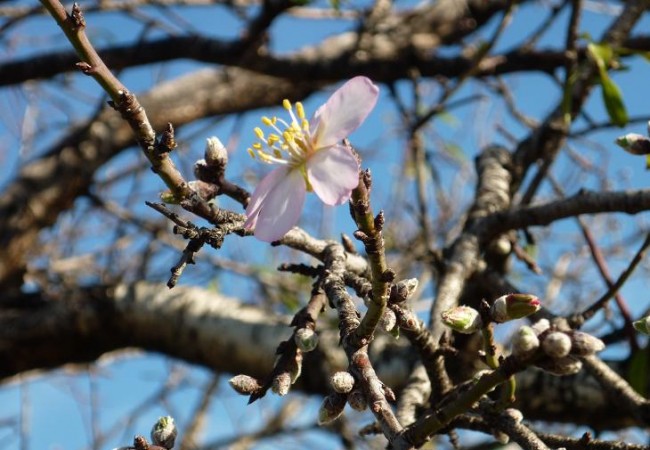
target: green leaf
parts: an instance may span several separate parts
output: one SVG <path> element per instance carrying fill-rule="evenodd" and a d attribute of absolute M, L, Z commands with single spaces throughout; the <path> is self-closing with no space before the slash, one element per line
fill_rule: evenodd
<path fill-rule="evenodd" d="M 622 127 L 626 125 L 628 121 L 628 115 L 622 98 L 622 94 L 619 88 L 608 75 L 606 71 L 600 70 L 603 100 L 611 122 L 620 127 Z"/>
<path fill-rule="evenodd" d="M 587 45 L 588 54 L 596 63 L 601 71 L 607 69 L 610 65 L 614 59 L 614 52 L 612 48 L 607 44 L 597 44 L 592 42 Z"/>
<path fill-rule="evenodd" d="M 650 347 L 646 347 L 645 349 L 636 350 L 632 355 L 630 359 L 630 364 L 628 370 L 628 380 L 632 388 L 638 392 L 641 395 L 645 397 L 647 393 L 648 378 L 650 375 Z"/>

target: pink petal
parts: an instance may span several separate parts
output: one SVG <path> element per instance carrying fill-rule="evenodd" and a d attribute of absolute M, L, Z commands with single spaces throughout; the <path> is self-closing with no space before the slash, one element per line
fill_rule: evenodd
<path fill-rule="evenodd" d="M 305 181 L 299 170 L 293 170 L 284 167 L 275 170 L 265 177 L 256 190 L 247 210 L 247 216 L 250 208 L 250 214 L 244 226 L 249 229 L 255 227 L 254 233 L 257 238 L 263 241 L 272 242 L 282 238 L 298 221 L 304 203 L 306 191 Z"/>
<path fill-rule="evenodd" d="M 257 222 L 258 217 L 264 201 L 270 192 L 280 182 L 285 178 L 289 169 L 288 167 L 280 167 L 267 174 L 257 186 L 245 211 L 247 218 L 244 225 L 244 228 L 250 230 L 254 228 Z"/>
<path fill-rule="evenodd" d="M 348 147 L 340 145 L 334 145 L 334 146 L 318 151 L 306 162 L 308 179 L 315 192 L 324 203 L 330 205 L 339 205 L 345 203 L 350 197 L 351 191 L 358 186 L 359 163 L 353 153 Z"/>
<path fill-rule="evenodd" d="M 358 76 L 348 81 L 336 91 L 332 95 L 315 113 L 312 124 L 315 130 L 315 143 L 318 148 L 331 146 L 348 136 L 359 127 L 373 109 L 377 101 L 379 90 L 368 77 Z"/>

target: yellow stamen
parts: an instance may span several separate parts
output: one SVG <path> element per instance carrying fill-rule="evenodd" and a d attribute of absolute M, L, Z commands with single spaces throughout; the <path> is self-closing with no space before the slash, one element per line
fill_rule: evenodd
<path fill-rule="evenodd" d="M 262 123 L 267 126 L 272 127 L 274 124 L 273 120 L 265 116 L 263 117 L 262 118 Z"/>
<path fill-rule="evenodd" d="M 291 111 L 292 108 L 291 105 L 290 101 L 288 99 L 284 99 L 283 102 L 283 106 L 287 111 Z"/>
<path fill-rule="evenodd" d="M 305 119 L 305 115 L 303 106 L 301 102 L 296 102 L 296 109 L 297 115 L 299 118 L 304 120 Z"/>
<path fill-rule="evenodd" d="M 255 133 L 257 137 L 261 140 L 265 140 L 263 131 L 258 127 L 257 126 L 254 130 Z"/>
<path fill-rule="evenodd" d="M 254 152 L 252 148 L 248 148 L 247 150 L 249 155 L 250 155 L 251 158 L 256 159 L 256 157 Z"/>
<path fill-rule="evenodd" d="M 254 149 L 258 151 L 262 150 L 263 147 L 261 143 L 257 142 L 252 144 L 253 149 Z"/>

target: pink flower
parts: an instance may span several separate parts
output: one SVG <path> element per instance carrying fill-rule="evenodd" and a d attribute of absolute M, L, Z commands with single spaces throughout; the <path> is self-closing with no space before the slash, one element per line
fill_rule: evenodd
<path fill-rule="evenodd" d="M 339 205 L 348 201 L 352 191 L 358 184 L 359 162 L 350 148 L 341 144 L 341 140 L 358 128 L 375 106 L 379 90 L 368 78 L 359 76 L 350 80 L 337 90 L 316 112 L 311 120 L 307 120 L 301 103 L 295 104 L 295 114 L 288 100 L 283 101 L 283 106 L 290 114 L 291 124 L 275 117 L 263 117 L 262 122 L 274 131 L 266 137 L 260 127 L 254 130 L 261 142 L 255 143 L 249 151 L 252 157 L 258 156 L 263 162 L 282 164 L 264 178 L 257 187 L 246 210 L 247 219 L 244 225 L 246 229 L 253 229 L 257 239 L 270 242 L 280 239 L 298 222 L 307 191 L 314 191 L 326 205 Z"/>

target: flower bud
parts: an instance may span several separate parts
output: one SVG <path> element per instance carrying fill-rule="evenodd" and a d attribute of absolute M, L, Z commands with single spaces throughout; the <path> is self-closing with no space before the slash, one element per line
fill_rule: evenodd
<path fill-rule="evenodd" d="M 442 313 L 441 316 L 443 323 L 455 331 L 465 334 L 471 334 L 481 329 L 483 323 L 477 310 L 467 306 L 457 306 Z"/>
<path fill-rule="evenodd" d="M 156 445 L 169 449 L 173 448 L 177 434 L 177 429 L 173 419 L 171 416 L 163 416 L 165 417 L 160 417 L 151 430 L 151 436 L 152 442 Z"/>
<path fill-rule="evenodd" d="M 361 389 L 357 388 L 351 391 L 348 395 L 347 400 L 351 408 L 355 410 L 360 412 L 365 411 L 367 407 L 367 403 L 366 398 Z"/>
<path fill-rule="evenodd" d="M 332 394 L 325 397 L 320 407 L 318 415 L 318 424 L 323 425 L 333 421 L 339 417 L 343 412 L 346 402 L 346 396 L 342 394 Z"/>
<path fill-rule="evenodd" d="M 294 340 L 298 348 L 303 352 L 308 352 L 313 351 L 317 347 L 319 339 L 316 332 L 310 328 L 301 328 L 296 331 L 294 335 Z"/>
<path fill-rule="evenodd" d="M 646 155 L 650 154 L 650 139 L 640 134 L 634 133 L 629 133 L 616 139 L 615 143 L 629 153 L 636 155 Z"/>
<path fill-rule="evenodd" d="M 601 351 L 605 348 L 605 344 L 599 339 L 587 333 L 576 331 L 570 335 L 572 341 L 571 350 L 571 354 L 579 356 L 585 356 L 594 354 Z"/>
<path fill-rule="evenodd" d="M 261 385 L 257 379 L 246 375 L 241 374 L 235 376 L 229 380 L 230 386 L 238 393 L 244 395 L 249 395 L 255 393 L 261 389 Z"/>
<path fill-rule="evenodd" d="M 550 328 L 550 321 L 547 319 L 541 319 L 531 326 L 533 330 L 538 336 Z"/>
<path fill-rule="evenodd" d="M 389 332 L 396 326 L 397 320 L 395 313 L 390 309 L 386 308 L 379 322 L 379 325 L 384 331 Z"/>
<path fill-rule="evenodd" d="M 391 302 L 396 303 L 400 303 L 404 302 L 410 298 L 413 294 L 417 288 L 419 283 L 417 278 L 413 278 L 411 279 L 403 280 L 394 285 L 393 286 L 391 292 Z"/>
<path fill-rule="evenodd" d="M 333 388 L 336 392 L 345 394 L 349 393 L 353 389 L 355 381 L 353 376 L 349 372 L 343 371 L 335 372 L 330 379 L 330 382 Z"/>
<path fill-rule="evenodd" d="M 273 392 L 281 396 L 286 395 L 289 391 L 291 384 L 291 378 L 290 374 L 286 372 L 282 372 L 274 377 L 271 388 Z"/>
<path fill-rule="evenodd" d="M 521 326 L 515 333 L 512 339 L 512 353 L 515 355 L 525 355 L 534 352 L 540 345 L 539 340 L 532 327 L 527 326 Z"/>
<path fill-rule="evenodd" d="M 639 332 L 648 335 L 650 335 L 650 315 L 646 317 L 641 319 L 634 322 L 633 323 L 634 328 Z"/>
<path fill-rule="evenodd" d="M 496 322 L 500 323 L 525 317 L 538 311 L 541 306 L 539 299 L 535 296 L 530 294 L 509 294 L 500 297 L 494 301 L 490 310 L 492 319 Z"/>
<path fill-rule="evenodd" d="M 207 165 L 212 166 L 218 165 L 221 166 L 225 166 L 228 161 L 228 153 L 225 147 L 218 138 L 213 136 L 207 139 L 205 151 L 204 155 Z"/>
<path fill-rule="evenodd" d="M 553 331 L 543 337 L 541 344 L 543 351 L 552 358 L 562 358 L 568 355 L 572 348 L 571 338 L 565 333 L 558 331 Z"/>
<path fill-rule="evenodd" d="M 547 372 L 557 376 L 573 375 L 579 372 L 582 367 L 582 363 L 576 356 L 566 356 L 561 358 L 547 358 L 536 362 L 535 365 Z"/>

